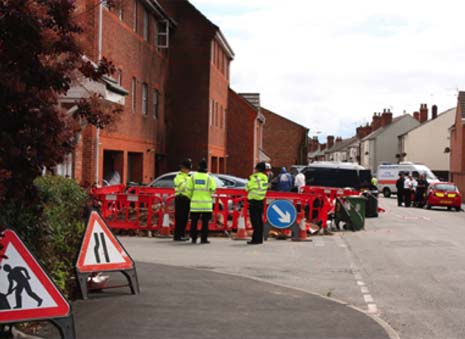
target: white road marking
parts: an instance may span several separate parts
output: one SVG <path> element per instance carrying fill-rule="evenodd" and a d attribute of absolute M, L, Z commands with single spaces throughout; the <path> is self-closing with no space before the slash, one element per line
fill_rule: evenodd
<path fill-rule="evenodd" d="M 367 304 L 371 303 L 375 302 L 374 301 L 371 295 L 369 294 L 364 294 L 363 297 L 365 301 Z"/>
<path fill-rule="evenodd" d="M 361 287 L 361 290 L 362 294 L 369 294 L 369 291 L 367 287 Z"/>

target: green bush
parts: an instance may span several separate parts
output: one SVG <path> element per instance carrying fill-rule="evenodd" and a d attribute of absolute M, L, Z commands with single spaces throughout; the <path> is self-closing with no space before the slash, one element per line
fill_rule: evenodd
<path fill-rule="evenodd" d="M 26 206 L 11 203 L 1 215 L 0 219 L 6 226 L 15 230 L 64 294 L 72 298 L 76 292 L 75 263 L 85 227 L 85 220 L 89 197 L 88 193 L 73 180 L 57 176 L 43 176 L 35 179 L 34 183 L 37 190 L 37 203 L 32 206 Z"/>

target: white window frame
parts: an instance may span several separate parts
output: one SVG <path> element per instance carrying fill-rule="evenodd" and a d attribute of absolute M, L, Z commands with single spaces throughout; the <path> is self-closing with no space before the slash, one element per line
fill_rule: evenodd
<path fill-rule="evenodd" d="M 142 86 L 142 92 L 141 99 L 142 107 L 142 113 L 143 115 L 147 115 L 148 111 L 148 85 L 145 83 L 143 83 Z"/>
<path fill-rule="evenodd" d="M 136 78 L 134 77 L 132 78 L 131 89 L 131 97 L 132 95 L 131 108 L 132 112 L 135 113 L 136 111 L 136 93 L 137 85 Z"/>
<path fill-rule="evenodd" d="M 153 117 L 156 119 L 158 119 L 159 111 L 159 105 L 160 93 L 158 89 L 154 89 L 153 94 Z"/>
<path fill-rule="evenodd" d="M 143 10 L 143 39 L 148 42 L 149 38 L 149 16 L 148 12 L 144 7 Z"/>
<path fill-rule="evenodd" d="M 133 11 L 133 31 L 136 32 L 137 32 L 138 16 L 138 9 L 137 0 L 134 0 Z"/>
<path fill-rule="evenodd" d="M 169 25 L 169 21 L 167 20 L 157 21 L 157 30 L 156 35 L 157 33 L 156 46 L 157 48 L 166 49 L 169 47 L 169 32 L 170 34 Z"/>
<path fill-rule="evenodd" d="M 214 108 L 214 100 L 212 99 L 210 99 L 210 119 L 209 119 L 210 124 L 209 124 L 211 128 L 213 126 L 213 122 Z"/>

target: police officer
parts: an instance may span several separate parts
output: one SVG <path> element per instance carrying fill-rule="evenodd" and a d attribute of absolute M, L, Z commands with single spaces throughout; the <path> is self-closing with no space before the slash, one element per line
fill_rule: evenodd
<path fill-rule="evenodd" d="M 173 241 L 185 241 L 190 240 L 185 237 L 186 224 L 187 224 L 190 206 L 191 191 L 188 189 L 187 184 L 191 179 L 189 172 L 192 167 L 192 163 L 191 159 L 185 159 L 180 165 L 180 171 L 174 179 L 175 197 L 175 227 Z"/>
<path fill-rule="evenodd" d="M 428 183 L 423 174 L 422 174 L 417 181 L 416 193 L 415 202 L 416 206 L 422 208 L 425 204 L 425 194 L 428 187 Z"/>
<path fill-rule="evenodd" d="M 403 172 L 399 172 L 399 177 L 396 182 L 397 196 L 397 198 L 398 206 L 402 206 L 402 205 L 404 198 L 405 193 L 404 192 L 404 180 L 405 180 Z"/>
<path fill-rule="evenodd" d="M 216 189 L 216 184 L 214 178 L 206 172 L 208 165 L 206 160 L 202 159 L 199 163 L 198 172 L 194 173 L 191 179 L 187 182 L 187 186 L 191 193 L 190 212 L 191 210 L 191 225 L 190 232 L 192 243 L 196 244 L 198 233 L 197 225 L 199 219 L 202 218 L 201 243 L 206 244 L 210 243 L 208 240 L 208 225 L 212 215 L 213 205 L 212 196 Z"/>
<path fill-rule="evenodd" d="M 266 170 L 266 166 L 265 162 L 260 162 L 255 166 L 256 172 L 250 176 L 246 186 L 246 190 L 248 194 L 249 214 L 253 229 L 252 240 L 246 243 L 251 245 L 263 243 L 263 234 L 264 230 L 263 223 L 263 215 L 264 205 L 263 201 L 267 192 L 268 184 L 268 176 L 265 174 Z"/>

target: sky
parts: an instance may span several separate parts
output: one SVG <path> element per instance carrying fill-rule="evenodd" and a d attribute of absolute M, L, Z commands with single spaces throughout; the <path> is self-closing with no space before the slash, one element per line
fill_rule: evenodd
<path fill-rule="evenodd" d="M 301 0 L 189 0 L 214 23 L 219 26 L 235 53 L 235 58 L 231 66 L 231 87 L 237 92 L 260 92 L 262 106 L 290 119 L 310 129 L 310 136 L 318 135 L 322 143 L 327 135 L 347 137 L 354 136 L 356 126 L 371 122 L 372 113 L 390 109 L 395 116 L 419 110 L 421 103 L 426 103 L 431 111 L 432 104 L 437 104 L 439 113 L 456 106 L 458 91 L 465 90 L 465 30 L 463 23 L 464 2 L 453 0 L 434 1 L 404 0 L 381 1 L 377 0 L 329 0 L 323 1 Z"/>

